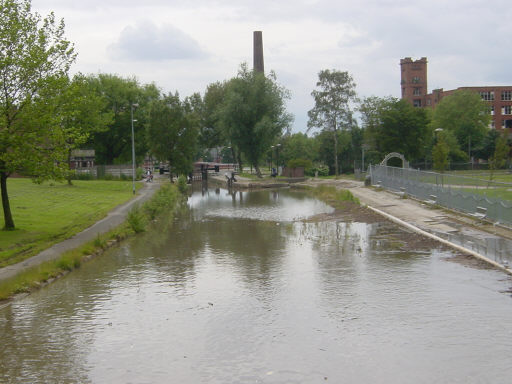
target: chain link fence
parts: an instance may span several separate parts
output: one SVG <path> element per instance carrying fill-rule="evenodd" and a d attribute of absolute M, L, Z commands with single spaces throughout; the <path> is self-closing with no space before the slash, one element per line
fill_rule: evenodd
<path fill-rule="evenodd" d="M 476 217 L 489 219 L 495 222 L 512 226 L 512 201 L 502 199 L 500 195 L 512 190 L 512 183 L 508 183 L 457 175 L 422 171 L 409 168 L 400 168 L 378 165 L 373 165 L 369 168 L 371 179 L 371 183 L 396 192 L 401 193 L 445 207 L 460 211 Z"/>

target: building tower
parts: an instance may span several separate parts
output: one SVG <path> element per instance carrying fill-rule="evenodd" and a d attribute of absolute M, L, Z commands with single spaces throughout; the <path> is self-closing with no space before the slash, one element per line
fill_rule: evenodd
<path fill-rule="evenodd" d="M 409 57 L 400 60 L 401 72 L 401 82 L 402 98 L 412 102 L 413 106 L 418 107 L 427 106 L 425 101 L 427 93 L 427 58 L 425 57 L 414 61 Z"/>
<path fill-rule="evenodd" d="M 253 70 L 257 72 L 264 72 L 263 46 L 262 37 L 262 31 L 254 31 L 253 36 Z"/>

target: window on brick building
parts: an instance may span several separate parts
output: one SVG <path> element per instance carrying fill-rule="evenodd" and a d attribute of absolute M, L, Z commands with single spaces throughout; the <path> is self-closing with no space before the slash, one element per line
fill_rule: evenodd
<path fill-rule="evenodd" d="M 495 121 L 493 120 L 492 119 L 489 125 L 490 130 L 491 129 L 495 129 Z"/>
<path fill-rule="evenodd" d="M 493 101 L 494 99 L 494 91 L 483 91 L 478 93 L 480 94 L 480 95 L 483 100 L 489 101 Z"/>
<path fill-rule="evenodd" d="M 412 82 L 414 83 L 418 83 L 420 82 L 420 78 L 418 77 L 413 77 Z"/>
<path fill-rule="evenodd" d="M 512 99 L 512 91 L 502 91 L 501 96 L 501 100 L 504 101 L 511 101 Z"/>
<path fill-rule="evenodd" d="M 413 95 L 416 96 L 420 96 L 421 94 L 421 88 L 419 87 L 415 87 L 413 91 Z"/>
<path fill-rule="evenodd" d="M 417 99 L 413 101 L 413 106 L 416 107 L 421 107 L 421 100 L 419 99 Z"/>
<path fill-rule="evenodd" d="M 493 104 L 492 106 L 489 107 L 489 111 L 490 115 L 494 116 L 495 112 L 495 108 Z"/>
<path fill-rule="evenodd" d="M 503 106 L 501 109 L 501 114 L 504 115 L 512 115 L 512 106 L 508 105 L 507 106 Z"/>

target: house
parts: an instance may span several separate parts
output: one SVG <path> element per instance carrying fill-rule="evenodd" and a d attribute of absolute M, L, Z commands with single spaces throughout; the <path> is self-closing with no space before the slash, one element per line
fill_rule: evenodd
<path fill-rule="evenodd" d="M 71 151 L 71 153 L 69 165 L 70 169 L 74 169 L 93 168 L 95 164 L 94 165 L 95 157 L 95 150 L 90 150 L 76 149 Z"/>

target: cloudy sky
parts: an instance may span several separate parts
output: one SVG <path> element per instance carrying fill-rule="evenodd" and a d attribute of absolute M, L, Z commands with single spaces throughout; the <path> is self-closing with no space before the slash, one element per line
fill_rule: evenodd
<path fill-rule="evenodd" d="M 509 45 L 512 10 L 510 0 L 432 0 L 428 1 L 394 0 L 168 0 L 32 0 L 33 9 L 44 16 L 53 10 L 57 18 L 65 19 L 67 36 L 74 44 L 79 57 L 72 71 L 90 74 L 113 73 L 123 76 L 136 76 L 141 83 L 154 83 L 165 92 L 178 91 L 182 97 L 198 92 L 203 93 L 208 84 L 235 76 L 240 64 L 245 61 L 252 67 L 252 47 L 253 31 L 263 30 L 265 70 L 275 70 L 279 83 L 291 91 L 292 97 L 287 107 L 295 117 L 293 132 L 305 131 L 307 124 L 307 112 L 313 105 L 311 95 L 320 69 L 335 69 L 349 72 L 354 78 L 359 96 L 400 96 L 400 80 L 399 61 L 403 57 L 428 58 L 428 91 L 437 88 L 452 89 L 461 86 L 512 85 L 512 52 Z"/>

